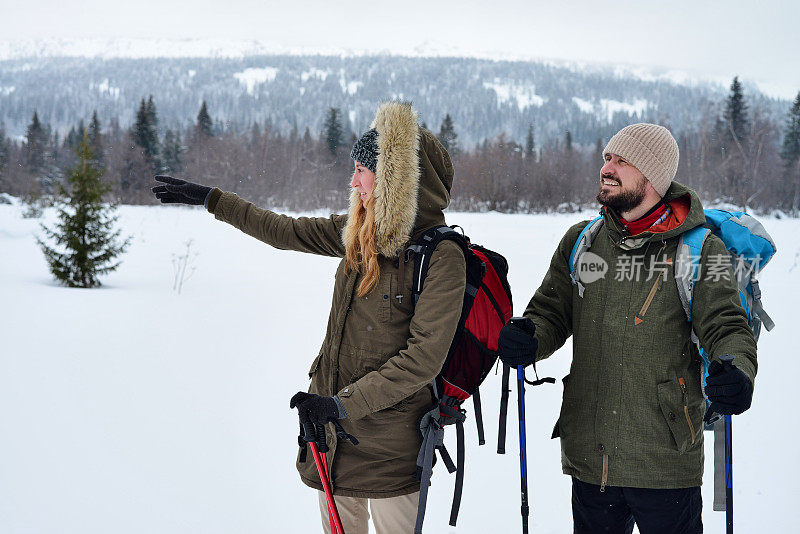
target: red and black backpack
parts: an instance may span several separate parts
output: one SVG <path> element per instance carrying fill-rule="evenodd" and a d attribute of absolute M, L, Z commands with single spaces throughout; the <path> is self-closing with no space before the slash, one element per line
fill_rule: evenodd
<path fill-rule="evenodd" d="M 452 342 L 442 368 L 433 385 L 438 403 L 419 421 L 423 441 L 417 461 L 417 476 L 421 481 L 419 505 L 415 533 L 420 533 L 425 512 L 428 488 L 435 459 L 434 451 L 438 451 L 449 472 L 456 472 L 455 489 L 449 524 L 455 527 L 463 486 L 465 448 L 463 424 L 466 418 L 465 410 L 460 407 L 471 395 L 473 399 L 480 445 L 485 443 L 478 388 L 494 366 L 498 357 L 498 340 L 500 331 L 513 314 L 511 293 L 507 278 L 508 263 L 502 255 L 471 242 L 457 227 L 437 226 L 426 231 L 415 244 L 408 247 L 405 254 L 414 253 L 414 276 L 412 295 L 414 306 L 422 294 L 431 256 L 439 243 L 444 240 L 451 240 L 462 248 L 466 262 L 466 285 L 460 319 Z M 457 430 L 457 467 L 453 462 L 444 446 L 444 427 L 455 423 Z"/>

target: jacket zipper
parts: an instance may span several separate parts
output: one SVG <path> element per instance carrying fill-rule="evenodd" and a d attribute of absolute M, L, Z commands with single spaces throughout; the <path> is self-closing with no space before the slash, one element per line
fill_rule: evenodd
<path fill-rule="evenodd" d="M 644 316 L 649 308 L 659 288 L 662 281 L 662 275 L 660 274 L 656 279 L 648 294 L 648 295 L 637 317 L 641 320 Z M 662 246 L 656 253 L 656 257 L 664 251 L 666 246 L 666 242 L 662 242 Z"/>
<path fill-rule="evenodd" d="M 602 461 L 602 475 L 600 489 L 601 492 L 605 492 L 605 488 L 607 483 L 608 473 L 608 466 L 609 454 L 603 454 Z"/>
<path fill-rule="evenodd" d="M 641 319 L 645 315 L 660 285 L 661 281 L 661 276 L 658 276 L 648 295 L 646 300 L 641 309 L 638 315 Z"/>
<path fill-rule="evenodd" d="M 689 414 L 688 403 L 688 394 L 684 378 L 683 377 L 679 377 L 678 381 L 681 387 L 683 393 L 684 407 L 684 413 L 690 430 L 691 436 L 691 443 L 693 446 L 696 437 L 692 422 Z"/>

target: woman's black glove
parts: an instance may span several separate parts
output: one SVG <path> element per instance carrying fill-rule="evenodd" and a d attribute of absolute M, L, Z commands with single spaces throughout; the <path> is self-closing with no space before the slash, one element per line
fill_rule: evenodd
<path fill-rule="evenodd" d="M 525 366 L 534 363 L 538 346 L 538 341 L 535 336 L 535 325 L 532 320 L 526 317 L 514 317 L 502 329 L 499 336 L 498 347 L 500 359 L 508 366 L 515 368 L 521 365 Z"/>
<path fill-rule="evenodd" d="M 165 184 L 151 188 L 154 194 L 163 203 L 180 203 L 192 205 L 204 205 L 206 198 L 213 188 L 164 175 L 156 175 L 155 180 Z"/>
<path fill-rule="evenodd" d="M 709 367 L 709 374 L 706 381 L 705 392 L 711 402 L 708 412 L 728 415 L 733 414 L 741 414 L 751 406 L 753 391 L 753 385 L 748 377 L 732 363 L 733 356 L 725 355 L 712 362 Z"/>
<path fill-rule="evenodd" d="M 339 405 L 333 397 L 327 397 L 309 393 L 302 392 L 298 392 L 290 399 L 290 408 L 297 408 L 299 413 L 300 423 L 324 424 L 342 418 Z"/>

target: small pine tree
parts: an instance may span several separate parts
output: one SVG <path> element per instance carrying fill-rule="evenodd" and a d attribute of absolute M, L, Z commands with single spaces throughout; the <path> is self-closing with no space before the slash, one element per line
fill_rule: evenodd
<path fill-rule="evenodd" d="M 92 117 L 87 131 L 88 135 L 88 140 L 96 161 L 97 163 L 102 165 L 104 158 L 104 151 L 100 121 L 99 121 L 96 110 L 92 113 Z"/>
<path fill-rule="evenodd" d="M 34 111 L 33 117 L 27 129 L 24 155 L 26 164 L 32 174 L 39 174 L 43 169 L 45 165 L 46 153 L 46 148 L 48 139 L 48 135 L 45 129 L 39 120 L 37 111 Z"/>
<path fill-rule="evenodd" d="M 141 148 L 146 160 L 154 172 L 159 172 L 161 166 L 159 160 L 159 146 L 157 130 L 157 116 L 155 106 L 151 95 L 148 101 L 142 100 L 136 116 L 136 120 L 131 132 L 136 144 Z"/>
<path fill-rule="evenodd" d="M 5 173 L 9 163 L 10 155 L 10 144 L 5 134 L 5 125 L 0 121 L 0 184 L 2 184 Z"/>
<path fill-rule="evenodd" d="M 780 154 L 784 164 L 784 172 L 785 182 L 787 186 L 787 200 L 789 201 L 792 212 L 796 214 L 800 211 L 800 92 L 798 92 L 788 116 L 783 142 Z"/>
<path fill-rule="evenodd" d="M 567 152 L 572 152 L 573 148 L 572 137 L 571 132 L 567 129 L 565 136 L 565 147 Z"/>
<path fill-rule="evenodd" d="M 798 92 L 788 116 L 781 152 L 781 157 L 787 170 L 795 167 L 800 159 L 800 92 Z"/>
<path fill-rule="evenodd" d="M 526 158 L 530 158 L 534 156 L 535 146 L 534 133 L 533 128 L 533 124 L 530 124 L 528 129 L 527 138 L 526 136 L 525 154 Z"/>
<path fill-rule="evenodd" d="M 174 132 L 168 128 L 164 136 L 163 147 L 163 161 L 166 172 L 173 173 L 178 173 L 182 172 L 182 155 L 183 149 L 179 132 Z"/>
<path fill-rule="evenodd" d="M 195 133 L 196 137 L 200 137 L 209 138 L 214 136 L 213 129 L 213 122 L 208 111 L 206 102 L 203 100 L 199 111 L 197 117 L 195 128 Z"/>
<path fill-rule="evenodd" d="M 326 118 L 324 123 L 323 136 L 326 142 L 329 151 L 334 157 L 338 156 L 339 149 L 342 145 L 344 132 L 341 120 L 341 109 L 330 107 L 326 115 Z"/>
<path fill-rule="evenodd" d="M 744 100 L 743 89 L 739 81 L 738 76 L 734 78 L 730 87 L 730 93 L 726 101 L 726 106 L 723 123 L 725 128 L 725 138 L 729 144 L 728 149 L 732 150 L 736 144 L 743 144 L 747 136 L 747 132 L 749 121 L 747 114 L 747 106 Z"/>
<path fill-rule="evenodd" d="M 114 214 L 116 204 L 105 204 L 102 200 L 103 195 L 110 191 L 110 186 L 102 181 L 103 170 L 95 165 L 87 134 L 76 150 L 78 164 L 66 172 L 70 191 L 59 185 L 62 199 L 59 203 L 58 215 L 60 222 L 52 229 L 42 225 L 45 236 L 56 243 L 52 248 L 41 239 L 37 239 L 53 274 L 58 281 L 70 287 L 94 287 L 102 285 L 97 278 L 116 269 L 121 263 L 113 261 L 127 249 L 131 238 L 127 237 L 123 242 L 119 242 L 120 230 L 112 230 L 117 218 Z"/>
<path fill-rule="evenodd" d="M 447 113 L 440 127 L 440 131 L 437 137 L 438 139 L 451 156 L 455 156 L 458 150 L 457 143 L 457 134 L 455 131 L 452 119 Z"/>

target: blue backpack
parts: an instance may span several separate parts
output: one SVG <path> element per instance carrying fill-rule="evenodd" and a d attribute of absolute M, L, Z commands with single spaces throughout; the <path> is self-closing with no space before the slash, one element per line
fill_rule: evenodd
<path fill-rule="evenodd" d="M 775 254 L 776 245 L 761 223 L 753 217 L 745 213 L 713 209 L 705 209 L 706 224 L 684 232 L 679 239 L 674 266 L 675 279 L 678 291 L 687 319 L 691 324 L 694 285 L 700 274 L 700 261 L 703 244 L 712 233 L 721 239 L 729 252 L 735 280 L 737 281 L 740 299 L 756 342 L 760 336 L 762 325 L 768 332 L 776 325 L 763 308 L 758 280 L 759 273 Z M 718 415 L 706 422 L 705 430 L 713 430 L 715 438 L 714 451 L 714 465 L 715 494 L 713 510 L 725 511 L 725 443 L 724 430 Z M 570 275 L 573 283 L 578 286 L 579 296 L 583 296 L 584 288 L 579 279 L 578 268 L 580 255 L 588 250 L 603 224 L 604 218 L 600 216 L 591 221 L 579 235 L 573 248 L 569 260 Z M 709 356 L 701 346 L 693 329 L 690 337 L 697 347 L 701 358 L 701 386 L 705 397 L 706 380 L 710 363 Z"/>

